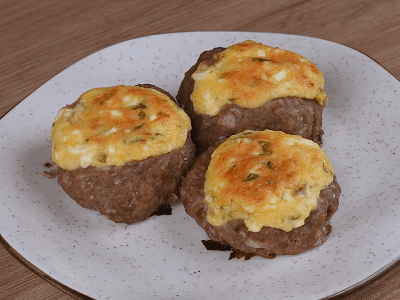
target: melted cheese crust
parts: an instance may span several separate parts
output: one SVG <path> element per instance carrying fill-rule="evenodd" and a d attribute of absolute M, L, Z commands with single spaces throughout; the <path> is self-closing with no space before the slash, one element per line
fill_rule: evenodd
<path fill-rule="evenodd" d="M 81 95 L 77 102 L 60 110 L 51 129 L 52 147 L 52 157 L 54 162 L 62 168 L 69 170 L 91 166 L 104 167 L 111 165 L 122 166 L 130 161 L 147 159 L 148 157 L 161 155 L 182 147 L 187 139 L 187 135 L 191 128 L 190 120 L 186 113 L 181 109 L 166 95 L 153 89 L 134 86 L 118 86 L 114 87 L 92 89 Z"/>
<path fill-rule="evenodd" d="M 212 226 L 220 226 L 231 220 L 238 219 L 243 219 L 248 229 L 254 232 L 258 232 L 265 226 L 281 229 L 288 232 L 295 228 L 302 226 L 312 210 L 316 207 L 320 191 L 328 186 L 333 180 L 334 169 L 326 155 L 315 142 L 298 136 L 290 135 L 277 131 L 264 130 L 266 131 L 247 131 L 230 137 L 214 151 L 208 168 L 204 187 L 206 204 L 208 205 L 207 220 Z"/>
<path fill-rule="evenodd" d="M 195 82 L 191 97 L 196 113 L 213 116 L 217 115 L 224 105 L 232 103 L 244 108 L 257 108 L 263 105 L 268 101 L 276 98 L 292 96 L 316 100 L 323 106 L 327 105 L 327 96 L 324 89 L 324 78 L 322 72 L 311 62 L 300 55 L 293 52 L 275 48 L 251 41 L 246 41 L 229 47 L 225 50 L 214 55 L 215 63 L 210 66 L 206 63 L 202 62 L 192 76 Z"/>

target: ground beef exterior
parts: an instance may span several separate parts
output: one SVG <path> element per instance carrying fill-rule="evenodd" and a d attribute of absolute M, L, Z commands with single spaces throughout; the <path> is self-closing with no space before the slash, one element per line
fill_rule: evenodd
<path fill-rule="evenodd" d="M 231 247 L 243 253 L 257 255 L 268 258 L 273 258 L 277 255 L 295 255 L 314 247 L 318 246 L 325 242 L 331 231 L 330 220 L 333 214 L 337 211 L 339 202 L 338 201 L 341 190 L 335 176 L 333 182 L 325 189 L 320 192 L 317 207 L 310 214 L 303 226 L 296 228 L 289 232 L 269 227 L 265 227 L 259 232 L 250 232 L 242 220 L 240 219 L 230 221 L 221 226 L 213 226 L 207 222 L 206 218 L 207 206 L 204 200 L 204 190 L 205 176 L 211 157 L 215 147 L 211 147 L 198 157 L 194 165 L 183 180 L 180 191 L 180 196 L 186 211 L 205 231 L 210 239 Z"/>
<path fill-rule="evenodd" d="M 145 220 L 162 205 L 166 204 L 173 205 L 178 201 L 178 190 L 182 178 L 186 173 L 193 161 L 195 148 L 189 136 L 184 146 L 169 153 L 139 161 L 132 161 L 121 167 L 113 166 L 106 168 L 98 168 L 94 167 L 80 168 L 70 171 L 60 168 L 58 172 L 58 182 L 67 194 L 83 207 L 96 210 L 116 222 L 121 222 L 129 224 Z"/>
<path fill-rule="evenodd" d="M 282 131 L 289 134 L 298 135 L 321 144 L 323 131 L 321 128 L 322 124 L 322 115 L 323 107 L 315 100 L 293 97 L 287 97 L 271 100 L 262 106 L 254 109 L 243 108 L 235 104 L 229 104 L 224 106 L 221 110 L 218 115 L 214 116 L 199 114 L 195 113 L 190 97 L 194 87 L 194 80 L 190 77 L 196 70 L 199 64 L 204 61 L 211 66 L 214 62 L 213 55 L 226 49 L 224 48 L 216 48 L 212 50 L 203 52 L 200 56 L 196 64 L 187 71 L 180 86 L 176 99 L 179 104 L 186 112 L 192 120 L 192 126 L 193 140 L 200 153 L 206 150 L 209 146 L 214 145 L 222 138 L 227 137 L 245 130 L 263 130 L 268 129 L 278 131 Z"/>

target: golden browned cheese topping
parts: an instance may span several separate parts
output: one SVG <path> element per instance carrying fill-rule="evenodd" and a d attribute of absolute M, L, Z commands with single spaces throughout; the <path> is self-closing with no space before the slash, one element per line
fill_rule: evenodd
<path fill-rule="evenodd" d="M 169 97 L 162 93 L 153 89 L 134 86 L 117 86 L 106 88 L 98 88 L 90 90 L 80 96 L 76 103 L 61 109 L 58 114 L 51 130 L 52 146 L 52 157 L 55 163 L 62 168 L 72 170 L 80 167 L 85 168 L 89 166 L 104 167 L 112 165 L 121 166 L 133 160 L 142 160 L 152 156 L 157 156 L 170 152 L 183 146 L 191 127 L 190 119 L 183 110 L 178 107 Z"/>
<path fill-rule="evenodd" d="M 264 227 L 271 227 L 281 229 L 288 232 L 295 228 L 302 226 L 312 210 L 316 207 L 320 191 L 328 186 L 333 180 L 334 169 L 326 155 L 316 143 L 298 136 L 290 135 L 277 131 L 264 130 L 266 131 L 247 131 L 230 137 L 214 151 L 206 174 L 205 189 L 205 201 L 208 207 L 207 220 L 212 226 L 220 226 L 231 220 L 243 219 L 249 231 L 258 232 Z"/>
<path fill-rule="evenodd" d="M 311 62 L 300 55 L 293 52 L 275 48 L 251 41 L 246 41 L 229 47 L 225 50 L 214 55 L 215 63 L 210 65 L 204 62 L 200 64 L 198 68 L 192 75 L 195 83 L 191 97 L 196 113 L 216 116 L 225 104 L 233 103 L 244 108 L 258 108 L 270 100 L 278 98 L 291 96 L 309 99 L 314 99 L 324 106 L 327 104 L 327 96 L 324 89 L 324 78 L 322 72 Z"/>

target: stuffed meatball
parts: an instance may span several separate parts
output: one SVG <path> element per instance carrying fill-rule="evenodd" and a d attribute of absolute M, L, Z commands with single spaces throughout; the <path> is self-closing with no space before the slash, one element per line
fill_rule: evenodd
<path fill-rule="evenodd" d="M 338 208 L 338 199 L 341 191 L 334 174 L 334 170 L 329 160 L 317 143 L 304 138 L 275 131 L 267 130 L 263 131 L 247 131 L 231 136 L 218 146 L 213 146 L 199 156 L 182 183 L 180 194 L 186 211 L 205 231 L 210 239 L 229 246 L 242 253 L 270 258 L 285 254 L 294 255 L 324 243 L 331 231 L 330 219 Z"/>
<path fill-rule="evenodd" d="M 175 204 L 178 199 L 177 193 L 182 177 L 186 172 L 194 159 L 195 149 L 190 137 L 191 124 L 189 118 L 168 93 L 152 85 L 141 85 L 139 86 L 119 86 L 93 89 L 82 94 L 76 102 L 63 108 L 59 112 L 51 129 L 52 147 L 52 158 L 58 168 L 58 182 L 67 194 L 83 207 L 96 210 L 116 222 L 132 223 L 145 220 L 161 206 Z"/>
<path fill-rule="evenodd" d="M 293 52 L 272 47 L 251 41 L 247 41 L 225 48 L 217 48 L 202 53 L 196 64 L 187 71 L 179 89 L 177 100 L 191 118 L 193 129 L 193 140 L 201 153 L 222 138 L 247 130 L 261 130 L 268 129 L 280 131 L 310 139 L 318 143 L 322 143 L 322 115 L 323 107 L 327 105 L 327 95 L 324 89 L 324 78 L 322 72 L 311 62 L 302 56 Z"/>

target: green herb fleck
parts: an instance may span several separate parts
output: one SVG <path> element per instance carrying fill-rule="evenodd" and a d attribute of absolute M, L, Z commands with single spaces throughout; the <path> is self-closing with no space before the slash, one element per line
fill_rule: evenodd
<path fill-rule="evenodd" d="M 265 61 L 270 61 L 268 59 L 260 58 L 253 58 L 252 61 L 256 62 L 256 61 L 260 62 Z"/>
<path fill-rule="evenodd" d="M 231 165 L 230 170 L 231 170 L 235 169 L 236 165 L 236 164 L 232 166 Z"/>
<path fill-rule="evenodd" d="M 333 175 L 333 173 L 330 169 L 325 166 L 325 164 L 323 164 L 323 170 L 327 173 L 331 175 Z"/>
<path fill-rule="evenodd" d="M 270 169 L 274 169 L 275 167 L 275 165 L 270 161 L 269 160 L 266 164 Z"/>
<path fill-rule="evenodd" d="M 267 180 L 268 184 L 274 184 L 276 183 L 272 180 L 268 180 L 268 182 Z"/>
<path fill-rule="evenodd" d="M 263 141 L 258 141 L 258 142 L 263 149 L 265 149 L 265 148 L 270 146 L 271 144 L 270 142 L 262 140 Z"/>
<path fill-rule="evenodd" d="M 295 215 L 287 217 L 291 220 L 296 220 L 300 218 L 302 216 L 300 215 Z"/>
<path fill-rule="evenodd" d="M 248 85 L 251 87 L 257 87 L 258 86 L 258 82 L 253 82 Z"/>
<path fill-rule="evenodd" d="M 132 106 L 132 110 L 140 109 L 144 109 L 148 107 L 143 103 L 141 103 L 137 105 L 133 107 Z"/>
<path fill-rule="evenodd" d="M 110 99 L 114 92 L 110 92 L 112 93 L 107 94 L 104 99 L 104 101 L 103 99 L 100 103 L 101 106 L 104 102 L 105 101 L 107 100 Z"/>
<path fill-rule="evenodd" d="M 140 125 L 134 126 L 134 129 L 139 129 L 144 126 L 145 123 L 143 123 Z"/>
<path fill-rule="evenodd" d="M 125 144 L 132 144 L 136 142 L 146 142 L 146 140 L 141 138 L 135 138 L 137 139 L 127 140 L 129 139 L 124 139 L 123 142 Z"/>
<path fill-rule="evenodd" d="M 253 173 L 249 173 L 243 181 L 243 182 L 252 181 L 257 179 L 261 176 L 259 174 Z"/>
<path fill-rule="evenodd" d="M 270 156 L 274 153 L 273 152 L 272 150 L 266 150 L 265 153 L 265 155 Z"/>
<path fill-rule="evenodd" d="M 104 153 L 100 153 L 97 158 L 98 161 L 102 163 L 106 163 L 107 157 L 108 156 Z"/>
<path fill-rule="evenodd" d="M 270 142 L 264 141 L 258 141 L 259 144 L 263 151 L 264 152 L 260 154 L 262 155 L 264 155 L 271 156 L 273 153 L 273 151 L 267 148 L 272 144 Z"/>
<path fill-rule="evenodd" d="M 140 111 L 138 115 L 139 119 L 144 119 L 146 117 L 146 113 L 144 111 Z"/>
<path fill-rule="evenodd" d="M 304 192 L 306 188 L 306 186 L 301 186 L 296 189 L 296 193 L 297 195 L 301 195 L 305 193 Z"/>

